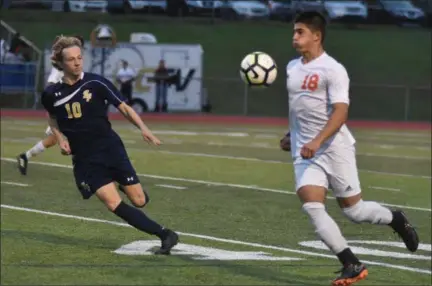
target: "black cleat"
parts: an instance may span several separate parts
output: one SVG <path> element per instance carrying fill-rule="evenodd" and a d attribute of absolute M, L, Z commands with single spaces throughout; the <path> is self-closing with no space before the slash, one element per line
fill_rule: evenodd
<path fill-rule="evenodd" d="M 28 160 L 25 154 L 23 153 L 17 156 L 17 160 L 18 168 L 20 172 L 22 175 L 26 175 L 27 173 Z"/>
<path fill-rule="evenodd" d="M 162 241 L 162 245 L 160 249 L 156 251 L 155 250 L 155 254 L 160 255 L 169 255 L 172 248 L 179 242 L 179 238 L 177 234 L 173 231 L 168 229 L 164 229 L 165 235 L 163 239 L 161 239 Z"/>
<path fill-rule="evenodd" d="M 415 229 L 409 222 L 403 211 L 393 211 L 393 221 L 389 224 L 392 228 L 401 238 L 405 242 L 406 247 L 409 251 L 414 252 L 418 249 L 419 242 L 419 238 L 417 233 Z"/>
<path fill-rule="evenodd" d="M 360 263 L 356 264 L 349 264 L 345 266 L 341 269 L 342 270 L 335 273 L 341 273 L 340 276 L 333 280 L 332 285 L 335 286 L 348 286 L 353 284 L 361 280 L 365 279 L 368 275 L 368 270 L 363 264 Z"/>

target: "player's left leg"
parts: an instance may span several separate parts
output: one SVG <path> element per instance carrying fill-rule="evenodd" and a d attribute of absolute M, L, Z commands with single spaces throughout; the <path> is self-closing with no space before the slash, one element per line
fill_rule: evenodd
<path fill-rule="evenodd" d="M 47 149 L 55 145 L 56 145 L 57 141 L 55 137 L 56 136 L 51 133 L 49 134 L 47 133 L 48 136 L 34 145 L 34 146 L 25 152 L 18 155 L 17 158 L 18 169 L 22 175 L 26 175 L 27 174 L 28 162 L 29 159 L 43 152 Z"/>
<path fill-rule="evenodd" d="M 119 158 L 113 162 L 112 170 L 114 170 L 112 174 L 113 179 L 119 183 L 119 187 L 127 196 L 134 206 L 142 208 L 149 202 L 149 197 L 146 191 L 144 191 L 141 185 L 138 177 L 126 154 L 122 154 L 124 150 L 121 150 Z M 178 242 L 178 235 L 174 231 L 167 229 L 163 228 L 160 238 L 162 243 L 161 249 L 155 253 L 158 254 L 169 254 L 172 247 L 174 247 Z M 142 212 L 141 212 L 144 216 L 146 215 Z"/>
<path fill-rule="evenodd" d="M 329 177 L 329 181 L 333 188 L 333 192 L 341 209 L 346 217 L 356 223 L 362 223 L 364 222 L 373 224 L 390 226 L 396 232 L 400 235 L 408 249 L 413 252 L 417 250 L 419 242 L 418 236 L 413 226 L 408 221 L 405 215 L 400 211 L 392 211 L 385 207 L 374 201 L 364 201 L 362 197 L 355 157 L 355 149 L 340 150 L 340 152 L 334 154 L 334 160 L 331 169 L 332 174 Z M 335 280 L 334 285 L 347 285 L 343 283 L 349 282 L 352 273 L 356 271 L 355 265 L 342 268 L 342 274 Z"/>
<path fill-rule="evenodd" d="M 171 230 L 163 227 L 156 222 L 152 220 L 143 212 L 123 202 L 118 192 L 114 183 L 110 183 L 99 188 L 96 192 L 96 196 L 106 205 L 109 210 L 135 228 L 142 231 L 159 237 L 162 242 L 162 247 L 154 254 L 170 254 L 171 249 L 178 243 L 178 235 Z"/>

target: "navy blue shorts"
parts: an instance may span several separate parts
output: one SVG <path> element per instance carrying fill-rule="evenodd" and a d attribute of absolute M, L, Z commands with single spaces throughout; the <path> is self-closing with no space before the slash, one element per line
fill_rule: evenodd
<path fill-rule="evenodd" d="M 84 199 L 88 199 L 100 188 L 112 182 L 116 182 L 124 186 L 136 184 L 140 182 L 124 148 L 116 149 L 116 152 L 111 152 L 104 154 L 103 158 L 96 160 L 89 159 L 87 160 L 74 160 L 74 168 L 73 168 L 76 184 L 83 198 Z"/>

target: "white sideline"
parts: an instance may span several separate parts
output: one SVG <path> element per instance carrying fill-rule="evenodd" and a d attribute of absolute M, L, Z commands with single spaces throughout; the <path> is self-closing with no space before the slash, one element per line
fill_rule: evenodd
<path fill-rule="evenodd" d="M 215 237 L 206 235 L 194 234 L 190 233 L 178 232 L 179 235 L 203 239 L 208 240 L 241 245 L 249 246 L 259 248 L 269 249 L 299 254 L 312 256 L 317 257 L 321 257 L 333 259 L 337 259 L 336 256 L 313 252 L 274 246 L 270 245 L 261 244 L 257 243 L 245 242 L 237 240 L 220 238 Z M 130 225 L 123 223 L 112 221 L 93 218 L 65 214 L 34 209 L 1 204 L 1 208 L 3 208 L 34 213 L 36 213 L 54 216 L 75 219 L 85 221 L 97 222 L 114 225 L 126 227 L 130 227 Z M 428 274 L 432 274 L 432 271 L 429 270 L 405 266 L 365 260 L 361 260 L 366 264 L 373 265 L 402 270 L 418 273 Z"/>
<path fill-rule="evenodd" d="M 201 180 L 183 178 L 166 176 L 156 175 L 137 173 L 138 176 L 151 178 L 158 179 L 187 182 L 195 183 L 214 186 L 221 186 L 234 188 L 254 190 L 259 191 L 276 193 L 294 195 L 297 193 L 293 191 L 280 190 L 268 188 L 264 188 L 256 186 L 250 186 L 246 185 L 217 182 Z M 383 203 L 379 202 L 384 206 L 422 211 L 430 212 L 432 211 L 430 208 L 426 208 L 400 205 Z M 42 165 L 45 166 L 65 168 L 73 168 L 69 165 L 55 163 L 35 161 L 31 161 L 30 164 Z M 12 162 L 16 162 L 16 159 L 12 158 L 7 158 L 1 157 L 1 161 Z M 333 197 L 328 197 L 328 199 L 336 199 Z"/>

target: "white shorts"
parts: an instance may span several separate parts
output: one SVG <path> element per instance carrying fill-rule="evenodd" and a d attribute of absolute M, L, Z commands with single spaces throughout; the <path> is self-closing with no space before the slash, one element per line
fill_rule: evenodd
<path fill-rule="evenodd" d="M 335 197 L 339 197 L 344 198 L 354 196 L 361 193 L 360 181 L 359 181 L 355 155 L 355 147 L 353 146 L 350 148 L 342 149 L 332 152 L 317 155 L 317 156 L 309 160 L 297 160 L 294 164 L 294 168 L 296 183 L 296 190 L 298 190 L 302 187 L 308 185 L 321 186 L 327 189 L 331 188 Z"/>
<path fill-rule="evenodd" d="M 48 136 L 53 135 L 53 133 L 50 126 L 48 126 L 45 132 L 46 135 Z"/>

